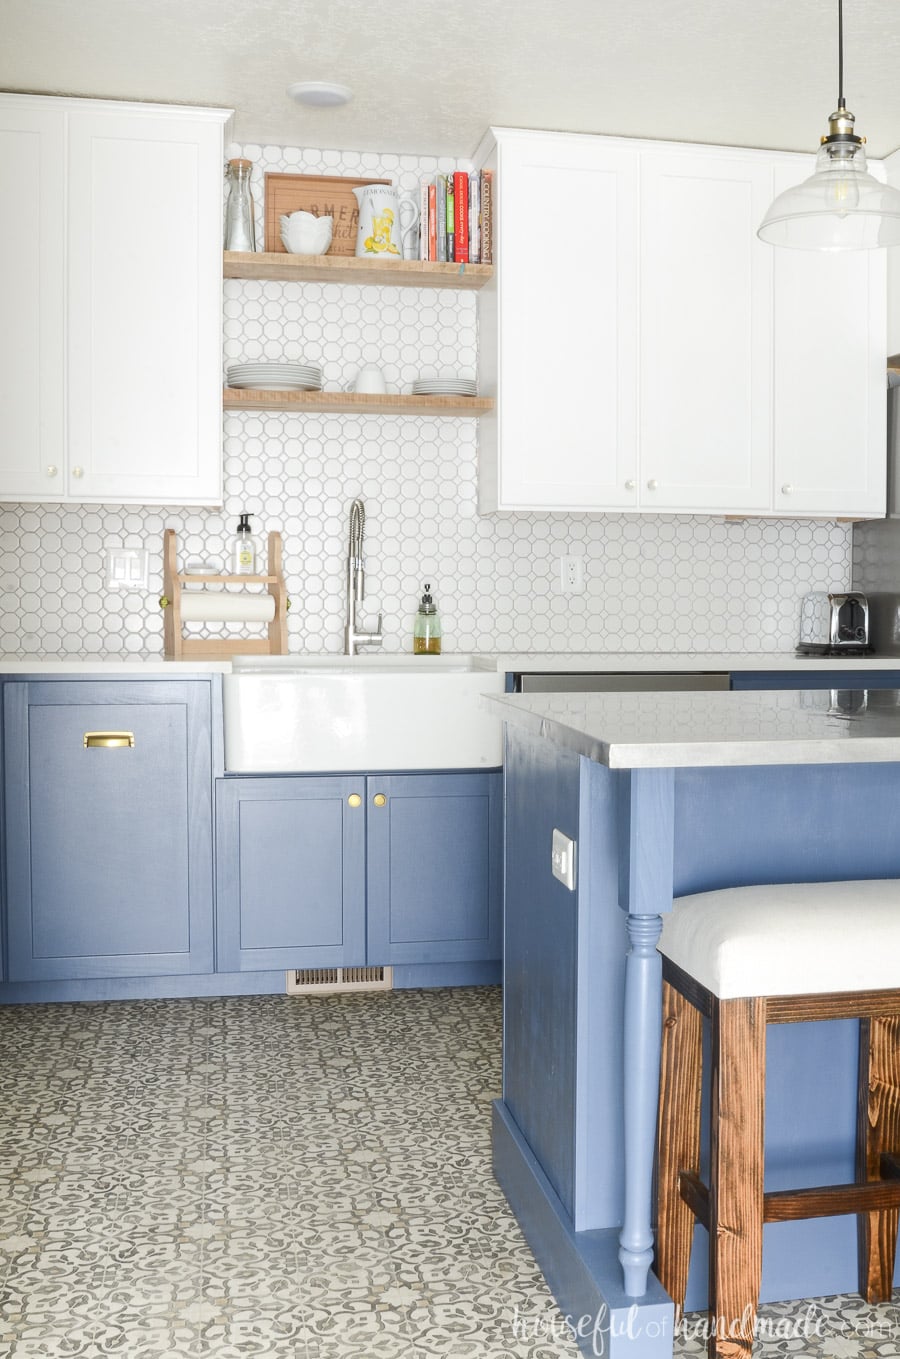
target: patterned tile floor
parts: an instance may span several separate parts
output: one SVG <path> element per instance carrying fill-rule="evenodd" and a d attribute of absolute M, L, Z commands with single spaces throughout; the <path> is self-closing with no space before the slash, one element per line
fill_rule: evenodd
<path fill-rule="evenodd" d="M 484 988 L 313 998 L 260 997 L 0 1008 L 0 1357 L 163 1359 L 181 1355 L 236 1359 L 573 1359 L 579 1354 L 490 1173 L 489 1106 L 499 1087 L 499 991 Z M 882 1359 L 900 1354 L 900 1312 L 839 1299 L 763 1309 L 769 1336 L 758 1346 L 759 1356 Z M 675 1352 L 687 1358 L 704 1352 L 689 1317 Z"/>

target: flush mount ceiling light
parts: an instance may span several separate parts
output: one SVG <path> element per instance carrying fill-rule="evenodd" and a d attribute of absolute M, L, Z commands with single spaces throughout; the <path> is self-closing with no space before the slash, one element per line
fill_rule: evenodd
<path fill-rule="evenodd" d="M 334 107 L 348 103 L 353 96 L 350 88 L 339 83 L 316 81 L 299 81 L 290 85 L 287 90 L 287 94 L 298 102 L 309 107 Z"/>
<path fill-rule="evenodd" d="M 863 139 L 854 133 L 854 115 L 847 111 L 843 91 L 843 35 L 842 0 L 838 0 L 838 108 L 829 118 L 829 133 L 822 137 L 813 176 L 776 197 L 758 229 L 759 238 L 773 245 L 801 249 L 829 251 L 868 249 L 900 244 L 900 192 L 876 180 L 867 170 Z"/>

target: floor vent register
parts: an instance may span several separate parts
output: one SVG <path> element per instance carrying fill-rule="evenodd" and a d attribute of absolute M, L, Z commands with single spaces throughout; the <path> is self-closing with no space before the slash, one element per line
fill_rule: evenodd
<path fill-rule="evenodd" d="M 388 966 L 375 967 L 315 968 L 291 970 L 286 973 L 286 991 L 287 995 L 337 993 L 341 992 L 380 991 L 393 989 L 392 968 Z"/>

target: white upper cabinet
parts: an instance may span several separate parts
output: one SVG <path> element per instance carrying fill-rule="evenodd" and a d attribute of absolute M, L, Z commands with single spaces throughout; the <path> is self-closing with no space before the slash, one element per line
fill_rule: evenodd
<path fill-rule="evenodd" d="M 16 221 L 16 239 L 3 268 L 9 318 L 3 345 L 13 353 L 11 370 L 22 377 L 0 417 L 0 494 L 4 499 L 213 505 L 222 499 L 221 416 L 222 146 L 228 111 L 0 95 L 0 137 L 7 154 L 0 175 L 0 203 L 7 221 Z"/>
<path fill-rule="evenodd" d="M 476 159 L 495 170 L 495 284 L 479 296 L 481 389 L 498 407 L 480 429 L 479 503 L 482 512 L 517 509 L 861 517 L 885 513 L 885 267 L 883 251 L 831 256 L 773 249 L 758 240 L 757 227 L 776 192 L 809 173 L 806 157 L 758 151 L 492 129 Z"/>
<path fill-rule="evenodd" d="M 3 400 L 0 404 L 0 496 L 47 498 L 50 484 L 62 493 L 60 464 L 65 448 L 65 219 L 59 193 L 65 179 L 65 128 L 58 115 L 39 100 L 0 104 L 0 214 L 4 223 L 3 248 L 0 252 L 0 287 L 4 318 L 0 331 Z"/>
<path fill-rule="evenodd" d="M 773 251 L 775 274 L 774 315 L 774 509 L 786 517 L 799 512 L 840 517 L 884 516 L 886 505 L 886 250 L 829 253 L 781 249 Z M 811 174 L 813 159 L 797 156 L 775 167 L 775 189 L 779 193 Z"/>
<path fill-rule="evenodd" d="M 771 170 L 753 156 L 705 153 L 669 148 L 641 156 L 641 224 L 640 503 L 646 510 L 766 510 L 770 497 L 771 322 L 772 250 L 757 239 L 755 231 L 771 199 Z"/>
<path fill-rule="evenodd" d="M 494 235 L 495 280 L 480 296 L 480 351 L 483 355 L 482 388 L 497 388 L 502 396 L 496 415 L 484 418 L 480 432 L 481 509 L 578 509 L 587 504 L 628 507 L 636 503 L 637 226 L 637 154 L 595 137 L 509 132 L 500 142 L 495 181 L 504 187 L 495 200 Z"/>

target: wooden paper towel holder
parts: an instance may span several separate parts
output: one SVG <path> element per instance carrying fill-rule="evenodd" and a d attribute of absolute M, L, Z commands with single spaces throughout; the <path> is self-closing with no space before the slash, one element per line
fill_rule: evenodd
<path fill-rule="evenodd" d="M 274 531 L 269 533 L 267 571 L 264 575 L 206 574 L 179 574 L 177 567 L 177 540 L 175 530 L 167 529 L 164 533 L 164 593 L 160 600 L 164 613 L 164 654 L 166 659 L 226 659 L 235 654 L 286 655 L 288 650 L 287 615 L 289 604 L 283 577 L 281 534 Z M 268 634 L 263 638 L 187 638 L 183 635 L 182 592 L 187 581 L 196 584 L 266 585 L 275 602 L 273 619 L 265 625 Z"/>

